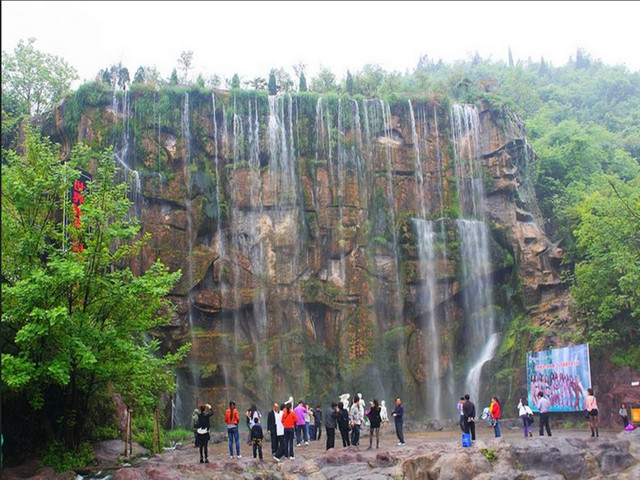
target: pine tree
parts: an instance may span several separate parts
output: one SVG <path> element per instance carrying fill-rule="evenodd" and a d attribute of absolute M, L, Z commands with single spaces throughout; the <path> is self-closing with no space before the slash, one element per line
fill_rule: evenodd
<path fill-rule="evenodd" d="M 347 91 L 350 96 L 353 96 L 354 92 L 354 84 L 353 77 L 349 70 L 347 71 L 346 82 L 346 87 Z"/>
<path fill-rule="evenodd" d="M 234 74 L 231 81 L 231 88 L 234 89 L 239 89 L 240 87 L 240 79 L 238 74 Z"/>
<path fill-rule="evenodd" d="M 176 69 L 174 68 L 172 71 L 171 76 L 169 82 L 170 85 L 178 85 L 178 83 L 179 83 Z"/>
<path fill-rule="evenodd" d="M 273 70 L 272 70 L 269 75 L 269 79 L 268 86 L 269 95 L 275 95 L 277 92 L 277 87 L 275 74 Z"/>
<path fill-rule="evenodd" d="M 303 72 L 300 75 L 299 86 L 299 90 L 302 92 L 306 92 L 307 90 L 307 85 L 306 78 Z"/>

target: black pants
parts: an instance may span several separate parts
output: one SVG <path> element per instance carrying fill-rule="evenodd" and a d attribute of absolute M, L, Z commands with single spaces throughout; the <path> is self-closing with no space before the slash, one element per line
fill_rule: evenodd
<path fill-rule="evenodd" d="M 340 426 L 339 428 L 342 440 L 343 446 L 344 447 L 350 446 L 349 433 L 348 427 L 346 426 Z"/>
<path fill-rule="evenodd" d="M 465 417 L 464 415 L 460 415 L 459 418 L 459 425 L 461 429 L 462 432 L 466 433 L 465 430 Z"/>
<path fill-rule="evenodd" d="M 270 431 L 270 435 L 271 447 L 272 455 L 275 455 L 278 449 L 279 441 L 280 437 L 277 437 L 276 432 L 277 431 Z"/>
<path fill-rule="evenodd" d="M 372 448 L 372 444 L 374 435 L 376 436 L 376 448 L 378 448 L 379 444 L 379 436 L 380 428 L 378 427 L 372 427 L 371 425 L 370 430 L 370 439 L 369 448 Z"/>
<path fill-rule="evenodd" d="M 327 427 L 326 430 L 327 437 L 326 442 L 326 450 L 329 450 L 330 448 L 334 448 L 335 444 L 335 428 L 331 428 Z"/>
<path fill-rule="evenodd" d="M 197 441 L 199 448 L 200 458 L 201 460 L 206 459 L 208 459 L 208 442 L 210 438 L 210 437 L 209 433 L 203 434 L 203 435 L 199 434 L 197 436 Z"/>
<path fill-rule="evenodd" d="M 254 439 L 252 440 L 253 448 L 253 457 L 256 458 L 257 454 L 259 455 L 259 459 L 262 460 L 263 459 L 262 446 L 262 439 Z"/>
<path fill-rule="evenodd" d="M 465 428 L 464 433 L 470 433 L 471 435 L 471 439 L 474 440 L 476 439 L 475 428 L 475 421 L 469 421 L 465 420 Z"/>
<path fill-rule="evenodd" d="M 318 442 L 321 438 L 322 424 L 321 422 L 316 422 L 315 427 L 315 436 L 314 440 L 318 440 Z"/>
<path fill-rule="evenodd" d="M 549 419 L 549 413 L 548 412 L 544 413 L 540 413 L 540 417 L 539 435 L 544 436 L 543 428 L 546 428 L 546 431 L 548 436 L 552 436 L 550 428 Z"/>
<path fill-rule="evenodd" d="M 403 422 L 400 422 L 396 421 L 395 424 L 395 428 L 397 437 L 400 443 L 405 443 L 404 441 L 403 426 Z"/>

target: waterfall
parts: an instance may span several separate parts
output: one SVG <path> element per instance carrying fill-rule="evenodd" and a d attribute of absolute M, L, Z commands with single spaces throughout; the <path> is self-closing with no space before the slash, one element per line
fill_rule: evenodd
<path fill-rule="evenodd" d="M 220 154 L 218 146 L 218 130 L 216 114 L 216 110 L 215 93 L 212 92 L 212 122 L 213 126 L 214 154 L 215 181 L 216 217 L 216 225 L 217 247 L 220 262 L 222 263 L 225 259 L 226 255 L 226 249 L 225 240 L 222 229 L 222 215 L 223 213 L 221 208 L 222 190 L 221 180 L 222 172 L 220 165 Z M 222 268 L 219 268 L 217 281 L 221 283 Z M 224 299 L 226 295 L 222 295 Z"/>
<path fill-rule="evenodd" d="M 423 168 L 420 151 L 421 142 L 417 131 L 412 102 L 408 100 L 415 160 L 415 167 L 421 219 L 414 219 L 417 231 L 418 241 L 419 263 L 422 282 L 419 295 L 420 306 L 424 308 L 420 313 L 426 315 L 426 324 L 423 328 L 424 350 L 426 355 L 428 376 L 425 383 L 427 412 L 431 418 L 443 418 L 443 413 L 441 409 L 442 391 L 442 381 L 440 373 L 440 355 L 441 349 L 436 308 L 435 295 L 438 287 L 436 279 L 436 254 L 435 247 L 436 235 L 433 228 L 433 222 L 426 220 L 427 212 Z M 423 134 L 427 134 L 426 125 L 422 123 L 423 129 Z M 422 118 L 422 122 L 428 121 L 426 118 Z"/>
<path fill-rule="evenodd" d="M 440 333 L 438 329 L 438 320 L 435 313 L 436 274 L 436 268 L 435 245 L 436 235 L 433 229 L 433 222 L 415 219 L 418 236 L 418 243 L 420 271 L 424 278 L 421 289 L 420 300 L 425 309 L 427 319 L 425 332 L 423 332 L 425 352 L 428 360 L 428 376 L 425 383 L 426 387 L 427 413 L 432 418 L 445 418 L 441 406 L 442 388 L 440 370 Z"/>
<path fill-rule="evenodd" d="M 498 343 L 498 335 L 495 330 L 492 282 L 490 270 L 488 231 L 484 216 L 484 190 L 480 160 L 480 122 L 477 108 L 470 105 L 452 105 L 451 124 L 454 148 L 456 180 L 458 187 L 458 195 L 460 218 L 456 221 L 460 238 L 463 285 L 462 293 L 466 320 L 464 331 L 468 356 L 468 371 L 465 383 L 465 388 L 477 404 L 481 404 L 480 389 L 482 368 L 485 363 L 492 358 Z"/>
<path fill-rule="evenodd" d="M 409 106 L 411 125 L 413 148 L 414 146 L 414 153 L 415 169 L 417 180 L 417 184 L 421 218 L 426 220 L 427 214 L 424 181 L 423 168 L 420 156 L 420 141 L 416 129 L 416 125 L 411 99 L 407 100 Z"/>
<path fill-rule="evenodd" d="M 442 248 L 441 252 L 443 264 L 448 264 L 449 262 L 447 247 L 447 236 L 445 218 L 445 213 L 443 189 L 443 165 L 438 120 L 437 107 L 433 106 L 433 119 L 435 139 L 435 152 L 437 165 L 436 169 L 437 177 L 437 189 L 440 209 L 439 218 L 440 237 Z M 449 361 L 446 375 L 448 386 L 448 394 L 449 404 L 455 403 L 458 398 L 455 391 L 453 362 Z M 453 298 L 451 283 L 447 283 L 445 287 L 444 298 Z M 442 309 L 444 313 L 443 324 L 449 324 L 450 320 L 450 310 L 447 308 Z M 453 344 L 446 346 L 449 351 L 453 351 Z M 428 115 L 426 110 L 424 114 L 426 122 Z"/>
<path fill-rule="evenodd" d="M 186 192 L 185 201 L 186 227 L 187 265 L 186 264 L 187 288 L 187 312 L 189 324 L 189 331 L 191 338 L 192 345 L 196 345 L 195 325 L 194 314 L 194 291 L 195 287 L 194 283 L 193 266 L 193 248 L 197 232 L 194 231 L 192 206 L 191 201 L 192 194 L 191 185 L 191 145 L 192 141 L 191 137 L 190 120 L 189 95 L 187 91 L 184 97 L 183 106 L 181 113 L 181 135 L 183 151 L 183 174 Z M 199 371 L 198 366 L 193 361 L 189 361 L 188 364 L 195 396 L 198 396 L 199 386 Z M 185 406 L 183 402 L 183 410 L 180 414 L 180 417 L 186 419 L 188 425 L 189 414 L 191 413 L 189 409 L 184 410 Z M 184 392 L 179 391 L 179 396 Z M 193 406 L 196 403 L 194 397 Z"/>
<path fill-rule="evenodd" d="M 136 215 L 140 215 L 142 200 L 142 191 L 140 175 L 138 171 L 133 168 L 130 156 L 130 139 L 131 133 L 130 120 L 131 116 L 129 91 L 125 90 L 123 93 L 124 98 L 122 104 L 122 133 L 120 139 L 116 143 L 116 147 L 114 152 L 114 156 L 122 168 L 125 182 L 131 182 L 130 200 L 132 201 Z M 119 113 L 118 109 L 118 102 L 116 93 L 114 89 L 112 104 L 117 124 Z"/>

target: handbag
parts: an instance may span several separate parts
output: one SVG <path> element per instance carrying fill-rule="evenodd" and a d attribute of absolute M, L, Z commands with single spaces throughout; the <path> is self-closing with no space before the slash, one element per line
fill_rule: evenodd
<path fill-rule="evenodd" d="M 462 433 L 462 447 L 470 447 L 471 445 L 471 434 L 469 433 Z"/>
<path fill-rule="evenodd" d="M 584 414 L 584 418 L 587 419 L 589 418 L 589 412 L 586 408 L 583 413 Z"/>

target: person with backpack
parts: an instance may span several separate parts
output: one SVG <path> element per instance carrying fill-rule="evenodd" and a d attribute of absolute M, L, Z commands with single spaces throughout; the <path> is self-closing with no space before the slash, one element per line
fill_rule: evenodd
<path fill-rule="evenodd" d="M 253 458 L 256 459 L 258 453 L 259 460 L 262 461 L 263 459 L 262 445 L 264 436 L 262 428 L 260 424 L 260 418 L 256 416 L 252 425 L 250 434 L 251 434 L 252 443 L 253 451 Z"/>
<path fill-rule="evenodd" d="M 532 437 L 533 426 L 533 412 L 528 404 L 527 400 L 521 397 L 518 405 L 517 405 L 519 417 L 522 419 L 524 428 L 524 438 Z"/>
<path fill-rule="evenodd" d="M 493 396 L 491 401 L 490 408 L 491 415 L 494 421 L 494 430 L 495 438 L 501 437 L 501 433 L 500 428 L 499 421 L 501 417 L 501 408 L 499 400 L 497 396 Z"/>
<path fill-rule="evenodd" d="M 248 446 L 252 444 L 251 430 L 255 422 L 255 418 L 261 418 L 261 414 L 257 408 L 256 404 L 252 404 L 250 408 L 246 413 L 246 421 L 249 432 Z"/>
<path fill-rule="evenodd" d="M 210 435 L 209 431 L 210 427 L 210 417 L 212 416 L 213 412 L 210 404 L 205 404 L 200 406 L 200 411 L 198 415 L 197 442 L 199 447 L 200 459 L 200 463 L 209 463 L 208 456 L 208 443 L 210 439 Z"/>
<path fill-rule="evenodd" d="M 194 440 L 195 446 L 197 449 L 198 445 L 198 442 L 197 433 L 199 418 L 200 409 L 199 408 L 195 408 L 193 413 L 192 414 L 192 428 L 194 435 Z"/>

